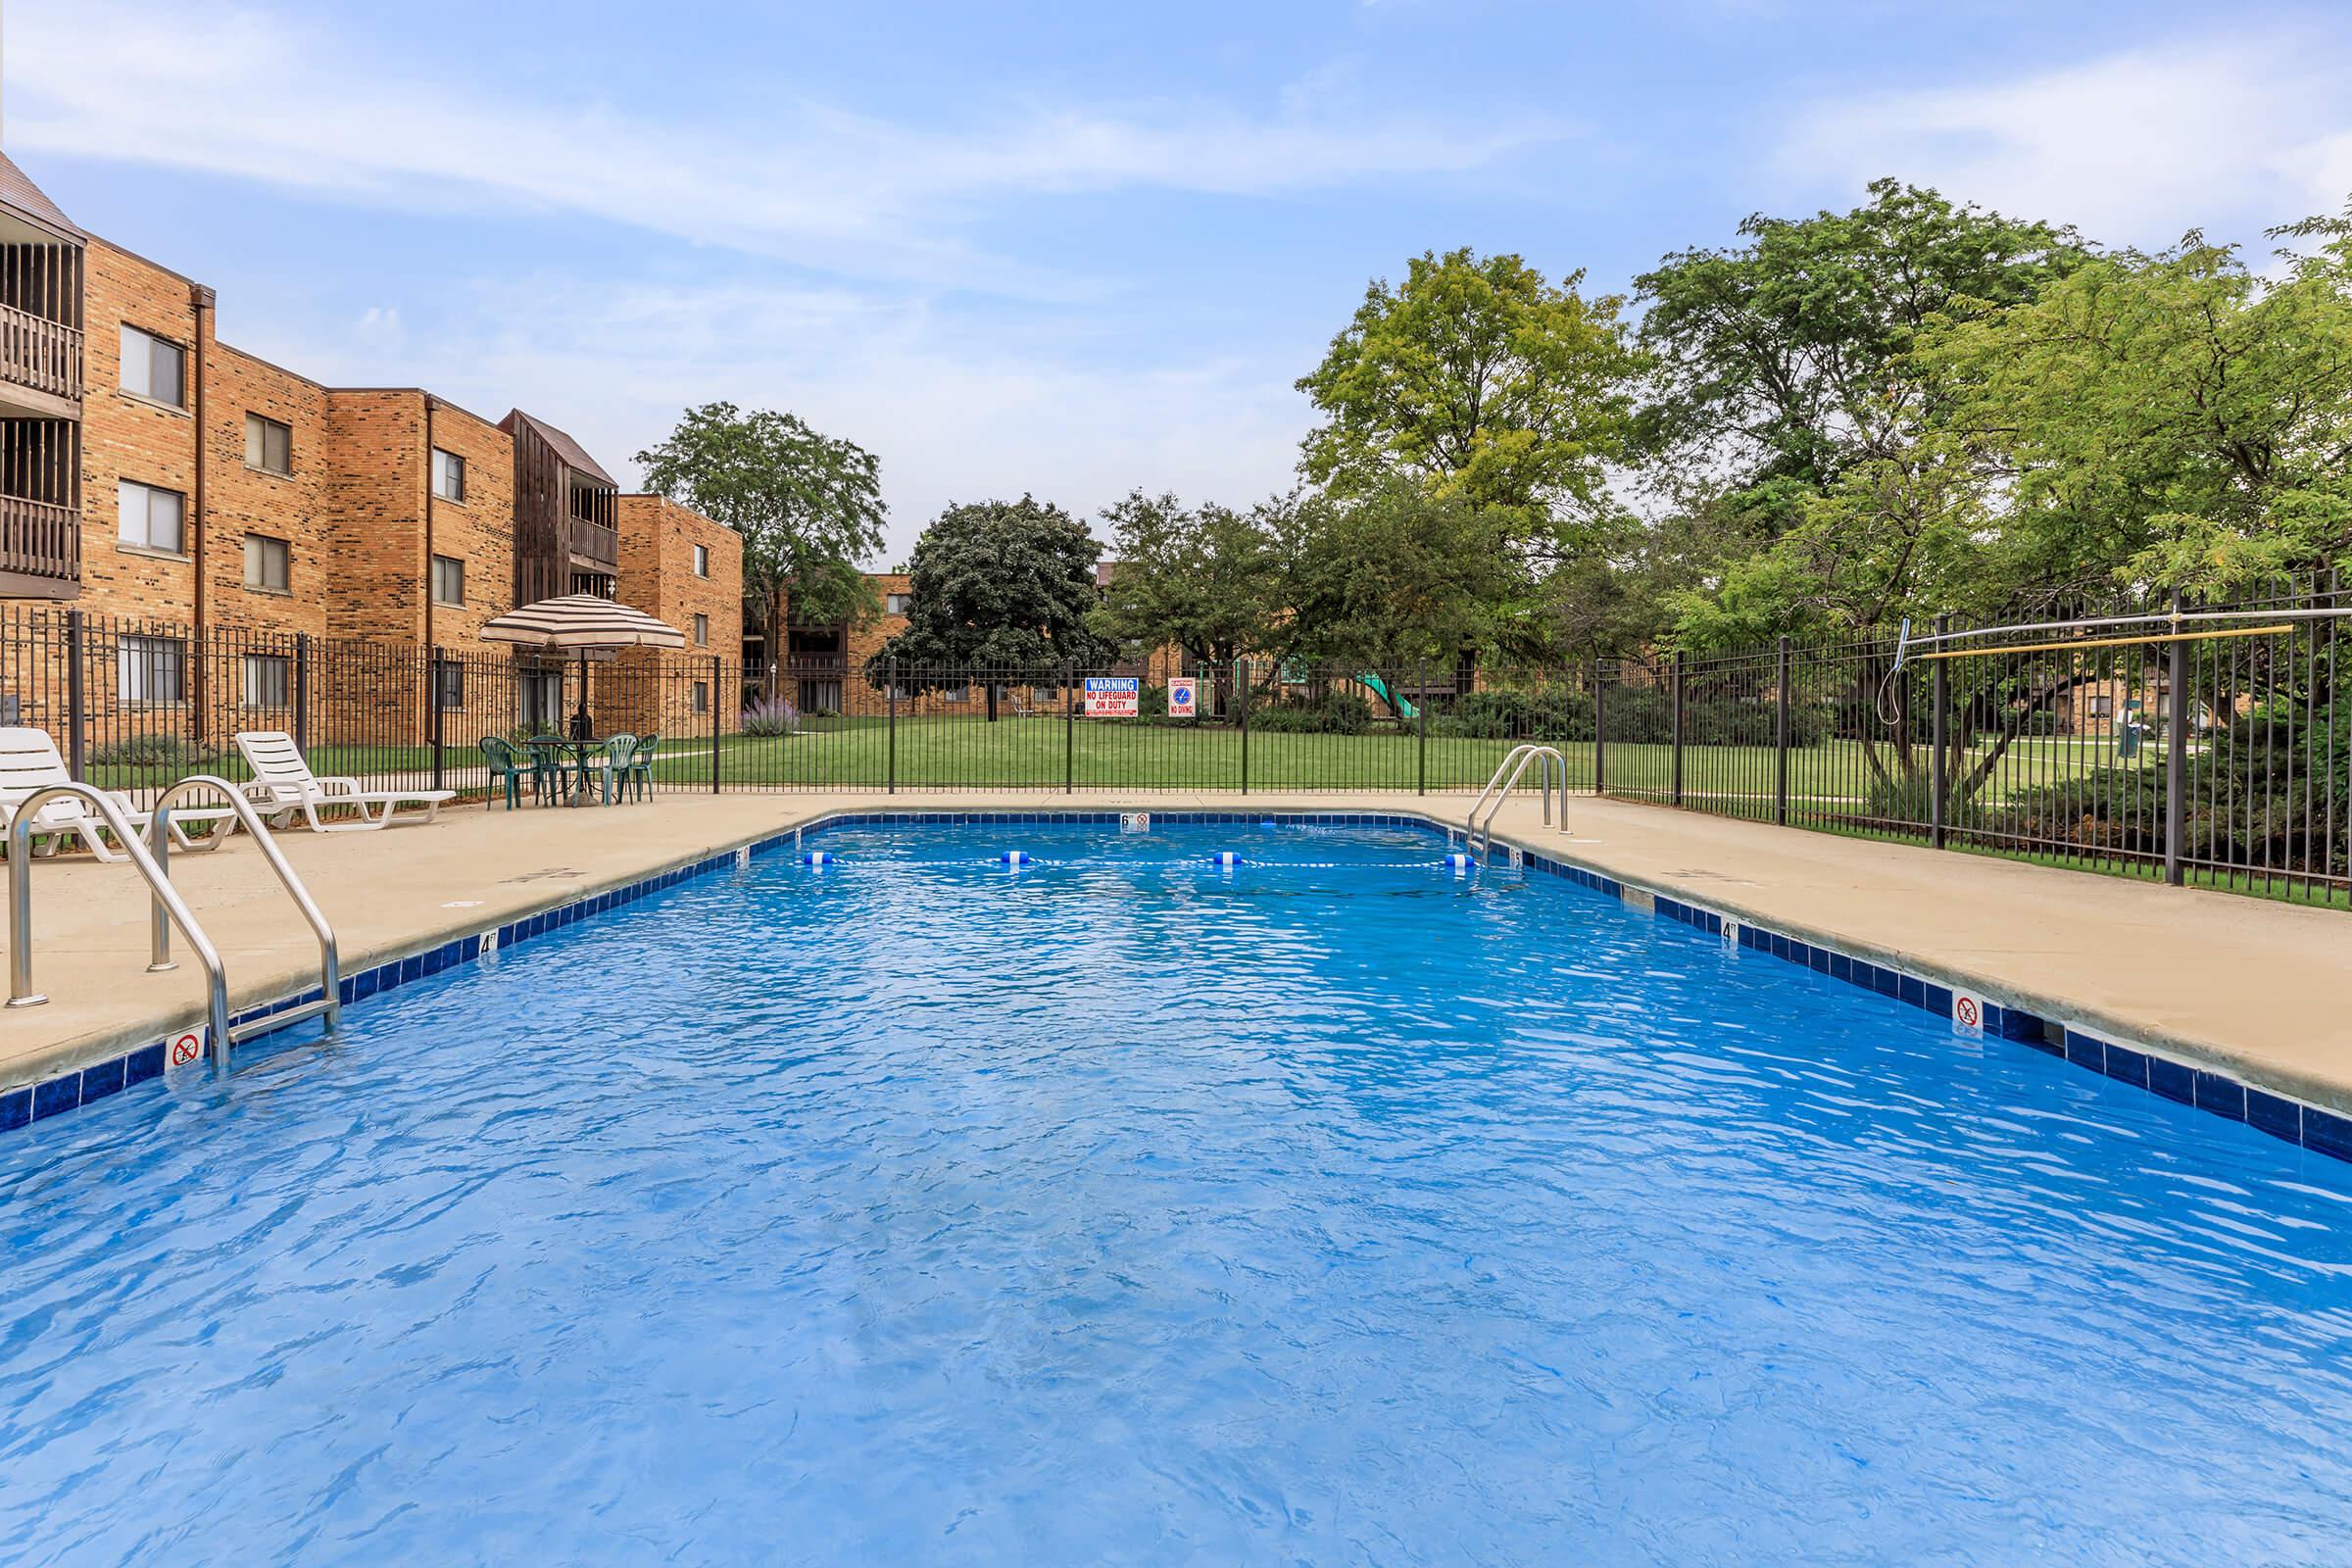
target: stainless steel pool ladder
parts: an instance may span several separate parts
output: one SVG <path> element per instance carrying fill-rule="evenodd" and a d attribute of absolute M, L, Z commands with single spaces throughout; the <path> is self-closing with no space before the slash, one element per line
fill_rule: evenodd
<path fill-rule="evenodd" d="M 1556 748 L 1523 742 L 1511 749 L 1469 812 L 1466 845 L 1484 858 L 1491 853 L 1493 824 L 1529 764 L 1541 761 L 1540 790 L 1544 826 L 1553 823 L 1552 794 L 1556 787 L 1559 801 L 1559 826 L 1566 830 L 1567 771 L 1564 757 Z M 1486 812 L 1482 825 L 1481 810 Z"/>
<path fill-rule="evenodd" d="M 30 905 L 31 843 L 42 808 L 55 800 L 81 801 L 112 831 L 150 889 L 153 897 L 150 973 L 176 968 L 171 954 L 171 928 L 176 925 L 206 971 L 212 1057 L 217 1068 L 226 1069 L 232 1045 L 265 1029 L 273 1030 L 321 1015 L 331 1028 L 339 1019 L 339 956 L 335 933 L 252 805 L 235 785 L 215 775 L 193 775 L 170 786 L 151 808 L 145 844 L 112 795 L 79 782 L 40 786 L 19 804 L 8 831 L 9 884 L 10 1007 L 36 1006 L 49 999 L 33 990 L 31 975 Z M 220 954 L 169 878 L 172 808 L 183 796 L 202 790 L 224 796 L 238 823 L 250 830 L 263 856 L 317 936 L 320 952 L 320 998 L 293 1008 L 280 1010 L 232 1030 L 229 1020 L 225 972 Z"/>

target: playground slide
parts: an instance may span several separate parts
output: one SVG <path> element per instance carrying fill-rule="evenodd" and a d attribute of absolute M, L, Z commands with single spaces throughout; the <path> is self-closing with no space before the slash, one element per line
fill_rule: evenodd
<path fill-rule="evenodd" d="M 1410 720 L 1417 717 L 1417 710 L 1413 705 L 1392 695 L 1381 678 L 1375 674 L 1365 673 L 1356 677 L 1359 682 L 1390 706 L 1403 719 Z"/>

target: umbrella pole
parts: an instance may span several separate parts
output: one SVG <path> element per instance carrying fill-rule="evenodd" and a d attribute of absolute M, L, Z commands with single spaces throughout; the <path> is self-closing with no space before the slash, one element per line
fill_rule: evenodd
<path fill-rule="evenodd" d="M 584 741 L 592 738 L 593 731 L 589 713 L 589 695 L 588 691 L 589 667 L 588 650 L 583 646 L 580 655 L 580 686 L 579 705 L 575 720 L 574 733 L 576 739 Z"/>

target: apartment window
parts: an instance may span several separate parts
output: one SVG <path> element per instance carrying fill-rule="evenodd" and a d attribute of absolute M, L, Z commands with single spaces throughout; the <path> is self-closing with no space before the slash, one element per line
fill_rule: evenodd
<path fill-rule="evenodd" d="M 119 484 L 119 539 L 123 544 L 176 555 L 183 552 L 183 498 L 176 492 L 123 480 Z"/>
<path fill-rule="evenodd" d="M 246 655 L 243 659 L 243 705 L 250 709 L 286 708 L 290 702 L 290 660 L 284 655 Z"/>
<path fill-rule="evenodd" d="M 176 703 L 185 700 L 185 663 L 184 645 L 180 639 L 146 636 L 123 636 L 118 643 L 119 697 L 125 703 Z"/>
<path fill-rule="evenodd" d="M 465 667 L 462 663 L 443 662 L 437 665 L 435 681 L 439 708 L 444 710 L 464 710 L 465 704 Z"/>
<path fill-rule="evenodd" d="M 246 421 L 246 442 L 245 463 L 249 467 L 280 475 L 290 474 L 290 427 L 282 422 L 249 412 Z"/>
<path fill-rule="evenodd" d="M 562 727 L 564 675 L 554 671 L 532 671 L 522 674 L 520 689 L 520 720 L 525 728 L 538 732 L 554 731 Z"/>
<path fill-rule="evenodd" d="M 693 616 L 693 640 L 697 646 L 709 646 L 709 616 L 705 613 L 698 613 Z"/>
<path fill-rule="evenodd" d="M 911 595 L 905 593 L 892 593 L 885 596 L 885 610 L 888 614 L 902 616 L 906 614 Z"/>
<path fill-rule="evenodd" d="M 466 482 L 466 460 L 461 456 L 436 448 L 431 451 L 431 487 L 433 495 L 444 500 L 461 503 L 465 500 Z"/>
<path fill-rule="evenodd" d="M 290 590 L 290 547 L 286 540 L 249 533 L 244 539 L 244 585 L 249 589 L 282 593 Z"/>
<path fill-rule="evenodd" d="M 430 594 L 434 602 L 445 606 L 460 607 L 465 603 L 465 563 L 460 559 L 437 555 L 431 557 Z"/>
<path fill-rule="evenodd" d="M 706 681 L 694 681 L 692 685 L 691 711 L 696 714 L 708 714 L 710 707 L 710 683 Z"/>
<path fill-rule="evenodd" d="M 708 547 L 698 544 L 693 547 L 693 573 L 698 577 L 708 578 L 710 574 L 710 556 Z"/>
<path fill-rule="evenodd" d="M 2107 694 L 2092 694 L 2088 700 L 2088 711 L 2092 717 L 2111 717 L 2114 710 L 2114 698 Z"/>
<path fill-rule="evenodd" d="M 179 347 L 126 324 L 122 328 L 121 386 L 125 392 L 176 407 L 184 406 L 184 351 Z"/>

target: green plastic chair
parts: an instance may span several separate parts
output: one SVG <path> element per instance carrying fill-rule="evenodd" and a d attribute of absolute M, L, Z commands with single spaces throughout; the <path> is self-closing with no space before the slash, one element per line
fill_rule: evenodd
<path fill-rule="evenodd" d="M 553 737 L 532 737 L 525 744 L 530 756 L 534 796 L 549 804 L 568 796 L 571 785 L 566 768 L 566 754 Z"/>
<path fill-rule="evenodd" d="M 500 737 L 489 736 L 481 739 L 478 745 L 488 763 L 493 797 L 498 793 L 502 782 L 509 810 L 518 808 L 522 777 L 534 767 L 513 744 Z M 538 797 L 537 783 L 534 777 L 533 796 Z"/>
<path fill-rule="evenodd" d="M 609 738 L 604 744 L 602 777 L 603 805 L 612 805 L 618 799 L 636 748 L 636 737 L 623 733 Z"/>
<path fill-rule="evenodd" d="M 650 794 L 652 766 L 661 738 L 658 732 L 637 738 L 633 756 L 627 765 L 623 782 L 634 786 L 640 801 L 647 799 Z"/>

